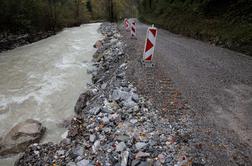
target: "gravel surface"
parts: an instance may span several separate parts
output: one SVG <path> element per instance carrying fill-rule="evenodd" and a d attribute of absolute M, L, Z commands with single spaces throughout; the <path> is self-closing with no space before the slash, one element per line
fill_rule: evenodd
<path fill-rule="evenodd" d="M 189 103 L 192 109 L 186 113 L 193 118 L 193 130 L 191 146 L 191 154 L 195 160 L 207 165 L 252 165 L 252 140 L 252 58 L 242 54 L 218 47 L 192 39 L 173 34 L 165 30 L 159 29 L 156 50 L 154 58 L 154 63 L 155 67 L 149 73 L 149 69 L 137 70 L 141 68 L 141 60 L 146 32 L 148 26 L 137 21 L 137 40 L 133 40 L 129 38 L 129 33 L 122 29 L 121 33 L 125 36 L 125 40 L 128 45 L 127 53 L 132 56 L 131 61 L 132 71 L 128 74 L 138 89 L 142 89 L 142 93 L 146 95 L 146 84 L 152 84 L 155 90 L 150 90 L 151 88 L 147 88 L 157 108 L 169 110 L 164 115 L 170 114 L 172 108 L 169 104 L 165 104 L 166 100 L 181 94 Z M 165 95 L 161 95 L 157 92 L 160 90 L 170 92 Z M 176 103 L 180 105 L 184 101 Z M 166 81 L 166 85 L 161 83 Z M 163 84 L 165 88 L 160 88 Z"/>

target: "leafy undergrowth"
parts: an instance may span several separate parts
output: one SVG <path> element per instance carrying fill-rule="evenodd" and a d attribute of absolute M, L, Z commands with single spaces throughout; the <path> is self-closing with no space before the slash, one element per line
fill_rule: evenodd
<path fill-rule="evenodd" d="M 242 52 L 251 56 L 252 54 L 252 25 L 251 20 L 249 20 L 251 12 L 247 12 L 246 16 L 241 15 L 237 16 L 240 10 L 245 12 L 243 7 L 236 9 L 239 11 L 230 10 L 224 11 L 224 8 L 219 14 L 216 10 L 214 14 L 204 14 L 202 7 L 196 7 L 192 5 L 173 5 L 168 2 L 162 6 L 156 6 L 152 12 L 148 11 L 148 10 L 141 14 L 140 20 L 147 23 L 154 24 L 165 29 L 168 29 L 169 31 L 191 37 L 205 41 L 224 47 L 234 50 Z M 237 15 L 231 14 L 233 13 Z"/>

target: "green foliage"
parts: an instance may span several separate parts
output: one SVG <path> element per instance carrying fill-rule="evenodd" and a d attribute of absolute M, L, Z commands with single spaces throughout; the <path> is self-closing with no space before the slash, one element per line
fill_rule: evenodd
<path fill-rule="evenodd" d="M 94 20 L 107 20 L 116 21 L 125 17 L 132 17 L 137 15 L 137 4 L 138 0 L 0 0 L 0 32 L 23 33 L 31 33 L 41 31 L 47 31 L 51 30 L 55 31 L 59 30 L 64 27 L 74 26 Z"/>
<path fill-rule="evenodd" d="M 92 15 L 94 19 L 107 19 L 113 21 L 117 21 L 123 18 L 128 17 L 136 17 L 138 13 L 138 7 L 137 9 L 138 4 L 138 0 L 91 0 L 92 11 Z"/>
<path fill-rule="evenodd" d="M 56 30 L 66 26 L 71 26 L 86 22 L 90 19 L 90 14 L 87 10 L 87 2 L 84 0 L 0 0 L 0 31 L 3 31 L 17 33 L 29 33 L 35 31 L 39 31 Z"/>
<path fill-rule="evenodd" d="M 115 14 L 116 20 L 120 20 L 126 17 L 130 18 L 135 17 L 137 17 L 138 13 L 137 5 L 138 7 L 138 1 L 134 0 L 114 0 L 115 5 L 114 6 L 115 10 Z"/>
<path fill-rule="evenodd" d="M 152 24 L 156 24 L 173 32 L 182 34 L 199 39 L 209 41 L 235 50 L 242 51 L 248 54 L 252 54 L 252 7 L 252 1 L 246 0 L 142 0 L 139 6 L 140 16 L 139 18 Z"/>

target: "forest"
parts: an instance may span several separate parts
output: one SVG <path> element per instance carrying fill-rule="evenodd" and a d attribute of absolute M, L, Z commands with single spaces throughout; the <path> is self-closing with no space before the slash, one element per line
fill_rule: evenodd
<path fill-rule="evenodd" d="M 136 13 L 137 8 L 131 6 L 136 2 L 132 0 L 65 0 L 0 0 L 0 32 L 4 33 L 31 33 L 39 31 L 49 31 L 47 30 L 57 31 L 65 27 L 70 27 L 75 26 L 92 21 L 97 20 L 109 20 L 113 21 L 121 18 L 125 16 L 129 16 Z M 122 9 L 126 8 L 131 9 L 126 11 Z"/>
<path fill-rule="evenodd" d="M 209 41 L 214 44 L 223 46 L 232 49 L 250 54 L 252 53 L 252 1 L 248 0 L 142 0 L 139 6 L 140 18 L 143 21 L 153 24 L 153 23 L 174 33 L 178 33 L 187 36 L 206 41 Z"/>
<path fill-rule="evenodd" d="M 107 21 L 117 21 L 125 17 L 136 17 L 138 12 L 137 9 L 137 1 L 133 0 L 0 0 L 0 52 L 6 50 L 12 49 L 20 46 L 35 42 L 55 34 L 63 29 L 63 28 L 68 27 L 78 26 L 85 23 Z"/>

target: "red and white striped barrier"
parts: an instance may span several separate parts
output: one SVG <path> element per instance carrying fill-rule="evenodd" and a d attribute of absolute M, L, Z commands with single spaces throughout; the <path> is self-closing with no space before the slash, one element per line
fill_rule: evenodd
<path fill-rule="evenodd" d="M 125 18 L 124 22 L 124 26 L 126 30 L 129 30 L 129 22 L 127 18 Z"/>
<path fill-rule="evenodd" d="M 157 28 L 156 28 L 153 26 L 148 28 L 146 37 L 145 46 L 144 50 L 143 59 L 145 62 L 151 62 L 154 55 L 155 46 L 156 42 L 157 34 Z"/>
<path fill-rule="evenodd" d="M 136 37 L 136 21 L 132 21 L 131 26 L 131 37 Z"/>

